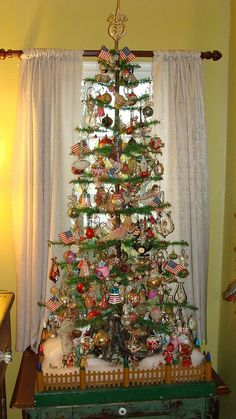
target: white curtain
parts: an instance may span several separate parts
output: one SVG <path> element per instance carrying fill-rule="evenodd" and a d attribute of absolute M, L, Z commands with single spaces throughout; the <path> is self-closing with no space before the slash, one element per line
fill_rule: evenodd
<path fill-rule="evenodd" d="M 47 243 L 49 239 L 54 240 L 58 238 L 58 232 L 67 230 L 70 226 L 70 219 L 66 217 L 67 207 L 67 197 L 71 192 L 69 167 L 72 162 L 70 155 L 70 145 L 75 142 L 75 128 L 79 123 L 82 70 L 82 51 L 73 51 L 41 49 L 24 50 L 20 70 L 18 108 L 14 163 L 14 195 L 13 199 L 15 240 L 18 288 L 17 293 L 17 341 L 16 350 L 23 351 L 29 346 L 37 350 L 37 339 L 44 314 L 43 310 L 39 307 L 38 302 L 45 302 L 49 294 L 47 287 L 53 286 L 53 282 L 48 280 L 48 268 L 51 256 Z"/>
<path fill-rule="evenodd" d="M 164 166 L 166 170 L 162 184 L 165 195 L 165 200 L 172 204 L 172 217 L 175 223 L 175 230 L 170 240 L 186 240 L 190 244 L 186 249 L 189 257 L 188 261 L 190 274 L 185 281 L 185 286 L 188 297 L 188 302 L 193 304 L 199 309 L 197 313 L 198 327 L 198 334 L 201 339 L 206 338 L 206 307 L 208 260 L 208 172 L 206 131 L 204 113 L 203 86 L 202 77 L 202 64 L 199 52 L 167 51 L 154 52 L 153 66 L 154 115 L 161 122 L 158 131 L 166 145 L 163 151 Z"/>

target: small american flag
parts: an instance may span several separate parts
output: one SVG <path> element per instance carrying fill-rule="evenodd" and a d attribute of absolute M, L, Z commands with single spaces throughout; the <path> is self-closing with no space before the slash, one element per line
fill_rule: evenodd
<path fill-rule="evenodd" d="M 159 207 L 161 204 L 162 203 L 160 198 L 157 196 L 148 204 L 152 207 L 155 208 L 159 208 Z"/>
<path fill-rule="evenodd" d="M 134 54 L 130 51 L 128 47 L 124 47 L 120 52 L 120 56 L 121 60 L 125 60 L 130 61 L 134 60 L 136 58 Z"/>
<path fill-rule="evenodd" d="M 109 60 L 111 57 L 109 50 L 104 46 L 103 45 L 98 55 L 98 59 L 99 58 L 104 61 L 109 61 Z"/>
<path fill-rule="evenodd" d="M 46 305 L 47 308 L 52 312 L 59 308 L 63 303 L 62 302 L 58 297 L 54 296 L 48 300 L 45 305 Z"/>
<path fill-rule="evenodd" d="M 75 239 L 71 231 L 69 230 L 70 231 L 63 232 L 58 235 L 59 239 L 65 244 L 68 244 L 75 243 Z"/>
<path fill-rule="evenodd" d="M 185 268 L 182 265 L 178 264 L 172 260 L 169 260 L 163 264 L 163 268 L 168 272 L 172 273 L 172 274 L 176 275 Z"/>

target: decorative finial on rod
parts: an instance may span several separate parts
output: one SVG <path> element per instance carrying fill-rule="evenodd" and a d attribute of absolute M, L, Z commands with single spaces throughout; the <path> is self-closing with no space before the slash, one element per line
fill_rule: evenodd
<path fill-rule="evenodd" d="M 126 31 L 126 26 L 125 24 L 128 20 L 126 16 L 121 14 L 120 11 L 120 0 L 117 0 L 117 5 L 115 15 L 114 13 L 110 14 L 107 20 L 109 21 L 108 32 L 109 36 L 115 41 L 114 49 L 118 51 L 119 40 L 125 35 Z"/>

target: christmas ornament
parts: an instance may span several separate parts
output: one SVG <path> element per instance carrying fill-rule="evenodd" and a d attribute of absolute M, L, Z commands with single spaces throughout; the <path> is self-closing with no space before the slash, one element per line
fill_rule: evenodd
<path fill-rule="evenodd" d="M 85 292 L 85 284 L 81 282 L 77 284 L 76 287 L 77 291 L 82 294 Z"/>
<path fill-rule="evenodd" d="M 161 319 L 162 315 L 162 314 L 161 310 L 159 306 L 153 306 L 150 312 L 150 317 L 156 322 L 157 322 Z"/>
<path fill-rule="evenodd" d="M 158 348 L 158 338 L 155 336 L 149 336 L 146 340 L 146 345 L 148 350 L 153 352 L 154 351 Z"/>
<path fill-rule="evenodd" d="M 144 107 L 142 112 L 143 112 L 144 117 L 151 117 L 153 114 L 153 110 L 150 106 L 146 106 Z"/>
<path fill-rule="evenodd" d="M 79 273 L 80 277 L 88 277 L 90 275 L 89 268 L 89 264 L 86 259 L 82 260 L 78 263 L 77 268 L 79 269 Z"/>
<path fill-rule="evenodd" d="M 88 292 L 85 296 L 84 294 L 85 307 L 88 309 L 89 309 L 95 306 L 96 302 L 96 301 L 94 296 L 89 294 Z"/>
<path fill-rule="evenodd" d="M 117 211 L 122 209 L 124 206 L 124 201 L 123 196 L 121 192 L 117 193 L 113 193 L 112 195 L 112 199 L 111 197 L 112 201 L 113 211 Z"/>
<path fill-rule="evenodd" d="M 106 103 L 106 104 L 110 104 L 112 100 L 112 97 L 110 93 L 107 92 L 103 94 L 102 97 L 102 101 Z"/>
<path fill-rule="evenodd" d="M 131 157 L 128 161 L 128 173 L 131 175 L 135 175 L 137 170 L 137 162 L 135 158 L 133 157 Z"/>
<path fill-rule="evenodd" d="M 50 270 L 49 275 L 49 279 L 56 283 L 58 280 L 60 276 L 60 273 L 57 262 L 57 258 L 55 257 L 50 260 L 52 261 Z"/>
<path fill-rule="evenodd" d="M 104 279 L 108 277 L 110 273 L 110 270 L 108 266 L 107 267 L 104 261 L 100 261 L 98 265 L 95 270 L 96 274 L 100 279 Z"/>
<path fill-rule="evenodd" d="M 107 115 L 102 119 L 102 124 L 104 127 L 109 128 L 113 123 L 113 122 L 112 118 Z"/>
<path fill-rule="evenodd" d="M 120 304 L 121 302 L 121 298 L 119 288 L 117 286 L 113 286 L 113 288 L 111 289 L 108 302 L 113 305 Z"/>
<path fill-rule="evenodd" d="M 110 83 L 108 82 L 112 79 L 111 78 L 108 74 L 96 74 L 98 75 L 94 75 L 96 76 L 94 77 L 97 82 L 104 83 Z"/>
<path fill-rule="evenodd" d="M 160 277 L 149 277 L 147 281 L 147 284 L 148 288 L 153 289 L 157 288 L 161 283 L 162 282 L 162 278 Z"/>
<path fill-rule="evenodd" d="M 132 307 L 134 307 L 138 306 L 140 301 L 140 297 L 138 293 L 134 291 L 131 291 L 128 296 L 128 300 Z"/>
<path fill-rule="evenodd" d="M 109 307 L 109 302 L 107 300 L 106 294 L 104 293 L 101 300 L 98 304 L 99 309 L 103 310 L 107 310 Z"/>
<path fill-rule="evenodd" d="M 150 242 L 146 241 L 143 240 L 142 237 L 139 237 L 135 242 L 133 245 L 134 248 L 141 257 L 151 250 L 152 247 Z"/>
<path fill-rule="evenodd" d="M 69 217 L 73 218 L 73 219 L 77 218 L 80 214 L 80 212 L 78 208 L 74 207 L 73 208 L 69 208 L 67 212 Z"/>
<path fill-rule="evenodd" d="M 94 345 L 99 348 L 107 347 L 110 341 L 110 338 L 108 334 L 102 330 L 101 330 L 95 334 L 93 341 Z"/>
<path fill-rule="evenodd" d="M 66 262 L 70 264 L 74 262 L 75 262 L 76 258 L 76 254 L 70 250 L 69 250 L 65 252 L 64 251 L 63 257 Z"/>
<path fill-rule="evenodd" d="M 130 124 L 127 128 L 126 126 L 126 130 L 125 130 L 127 135 L 130 135 L 134 132 L 135 128 L 133 124 L 131 126 Z"/>
<path fill-rule="evenodd" d="M 99 146 L 100 148 L 111 145 L 113 144 L 113 140 L 106 135 L 101 139 L 99 141 Z"/>
<path fill-rule="evenodd" d="M 177 285 L 176 289 L 174 293 L 174 299 L 176 303 L 180 305 L 184 304 L 187 300 L 187 296 L 185 291 L 183 282 L 179 282 Z"/>
<path fill-rule="evenodd" d="M 88 352 L 91 348 L 93 344 L 93 338 L 92 340 L 91 336 L 87 335 L 83 335 L 80 340 L 81 347 L 82 349 L 82 353 L 87 354 Z"/>
<path fill-rule="evenodd" d="M 85 234 L 88 239 L 92 239 L 94 237 L 95 233 L 93 228 L 91 227 L 87 227 L 86 230 Z"/>
<path fill-rule="evenodd" d="M 105 176 L 107 173 L 107 168 L 106 170 L 105 165 L 102 158 L 100 156 L 91 166 L 91 172 L 94 177 L 96 177 Z"/>
<path fill-rule="evenodd" d="M 127 97 L 127 105 L 130 106 L 134 106 L 137 101 L 137 95 L 133 92 L 132 92 L 128 94 Z"/>
<path fill-rule="evenodd" d="M 164 147 L 164 143 L 162 141 L 160 137 L 155 136 L 150 139 L 150 147 L 152 151 L 158 153 L 162 154 L 161 149 L 162 148 Z"/>
<path fill-rule="evenodd" d="M 157 225 L 157 231 L 164 237 L 165 237 L 172 233 L 174 229 L 174 224 L 171 217 L 170 212 L 164 211 L 162 211 L 159 217 L 159 219 Z M 158 196 L 157 199 L 159 200 Z M 152 204 L 151 202 L 150 204 Z"/>
<path fill-rule="evenodd" d="M 124 106 L 125 106 L 127 102 L 126 98 L 122 95 L 118 93 L 115 93 L 114 96 L 115 96 L 115 100 L 114 105 L 116 109 L 120 109 Z"/>
<path fill-rule="evenodd" d="M 164 172 L 164 168 L 163 164 L 158 161 L 157 161 L 154 166 L 154 171 L 155 175 L 159 175 L 162 176 Z"/>
<path fill-rule="evenodd" d="M 90 311 L 89 312 L 87 315 L 87 319 L 93 319 L 100 315 L 100 311 L 96 309 L 94 309 Z"/>
<path fill-rule="evenodd" d="M 90 162 L 86 160 L 78 160 L 74 162 L 71 167 L 72 173 L 75 175 L 82 175 L 84 172 L 86 168 L 90 166 Z"/>

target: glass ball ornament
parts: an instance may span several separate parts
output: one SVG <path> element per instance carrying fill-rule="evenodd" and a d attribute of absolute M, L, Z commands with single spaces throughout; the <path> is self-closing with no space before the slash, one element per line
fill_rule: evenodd
<path fill-rule="evenodd" d="M 100 312 L 99 310 L 95 309 L 91 310 L 87 315 L 87 319 L 92 319 L 98 316 L 99 316 Z"/>
<path fill-rule="evenodd" d="M 144 107 L 142 112 L 143 112 L 144 117 L 151 117 L 153 114 L 153 110 L 150 106 L 146 106 Z"/>
<path fill-rule="evenodd" d="M 102 125 L 107 128 L 108 128 L 112 125 L 113 121 L 112 118 L 110 118 L 107 114 L 102 120 Z"/>
<path fill-rule="evenodd" d="M 75 262 L 76 258 L 76 254 L 70 250 L 69 250 L 65 252 L 64 252 L 63 256 L 64 260 L 68 263 L 72 263 Z"/>
<path fill-rule="evenodd" d="M 136 322 L 137 318 L 138 318 L 138 314 L 135 312 L 131 312 L 130 315 L 130 321 L 132 322 Z"/>
<path fill-rule="evenodd" d="M 110 93 L 107 92 L 102 95 L 102 99 L 106 104 L 110 104 L 112 100 L 112 97 Z"/>
<path fill-rule="evenodd" d="M 128 94 L 128 105 L 130 106 L 134 106 L 136 104 L 137 100 L 137 96 L 134 92 L 130 92 L 132 93 Z"/>
<path fill-rule="evenodd" d="M 67 212 L 67 213 L 69 217 L 74 219 L 78 217 L 80 214 L 79 210 L 75 207 L 71 207 L 73 208 L 69 208 Z"/>
<path fill-rule="evenodd" d="M 95 233 L 93 228 L 89 227 L 86 228 L 86 232 L 85 234 L 88 239 L 92 239 L 94 237 Z"/>
<path fill-rule="evenodd" d="M 99 331 L 98 331 L 94 337 L 93 342 L 96 347 L 101 348 L 107 347 L 110 341 L 110 337 L 109 336 L 105 331 L 101 330 Z"/>
<path fill-rule="evenodd" d="M 129 294 L 128 299 L 131 306 L 134 307 L 138 306 L 140 302 L 140 297 L 138 293 L 134 291 L 131 291 Z"/>
<path fill-rule="evenodd" d="M 76 287 L 77 291 L 81 294 L 83 294 L 85 291 L 85 284 L 81 282 L 77 284 Z"/>
<path fill-rule="evenodd" d="M 148 277 L 147 284 L 148 288 L 153 289 L 157 288 L 161 283 L 162 281 L 163 280 L 159 277 L 150 277 L 149 279 Z"/>

